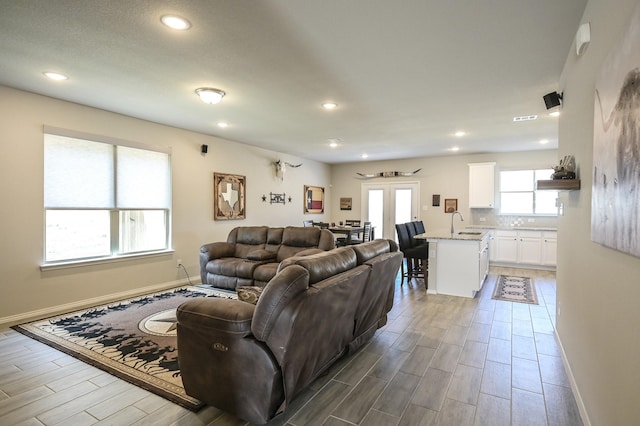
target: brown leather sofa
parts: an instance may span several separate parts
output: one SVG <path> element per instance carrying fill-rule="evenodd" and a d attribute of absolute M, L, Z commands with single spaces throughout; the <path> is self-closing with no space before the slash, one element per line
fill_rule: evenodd
<path fill-rule="evenodd" d="M 277 273 L 267 284 L 256 304 L 221 298 L 199 298 L 183 303 L 177 310 L 179 361 L 184 387 L 188 394 L 208 404 L 229 412 L 251 423 L 263 424 L 285 410 L 294 398 L 344 354 L 354 351 L 369 341 L 377 329 L 386 323 L 386 318 L 393 305 L 395 279 L 403 257 L 395 242 L 388 240 L 377 240 L 363 244 L 340 248 L 307 256 L 288 258 L 281 263 Z"/>
<path fill-rule="evenodd" d="M 256 226 L 254 227 L 235 227 L 229 234 L 226 242 L 216 242 L 203 245 L 200 249 L 200 271 L 202 283 L 225 289 L 234 289 L 239 286 L 264 286 L 276 273 L 279 263 L 284 259 L 297 255 L 306 255 L 335 248 L 334 236 L 329 230 L 312 227 L 278 227 Z"/>

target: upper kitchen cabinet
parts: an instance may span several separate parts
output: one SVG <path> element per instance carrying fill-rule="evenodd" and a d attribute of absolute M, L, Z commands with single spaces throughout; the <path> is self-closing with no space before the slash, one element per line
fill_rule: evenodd
<path fill-rule="evenodd" d="M 495 208 L 495 162 L 486 162 L 484 163 L 469 163 L 469 208 Z"/>

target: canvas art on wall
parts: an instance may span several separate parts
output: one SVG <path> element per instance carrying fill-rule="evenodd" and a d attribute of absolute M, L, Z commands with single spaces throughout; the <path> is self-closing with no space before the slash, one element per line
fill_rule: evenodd
<path fill-rule="evenodd" d="M 597 79 L 594 106 L 593 182 L 592 182 L 591 239 L 599 244 L 640 257 L 640 5 L 637 6 L 620 43 L 616 45 L 603 64 Z"/>

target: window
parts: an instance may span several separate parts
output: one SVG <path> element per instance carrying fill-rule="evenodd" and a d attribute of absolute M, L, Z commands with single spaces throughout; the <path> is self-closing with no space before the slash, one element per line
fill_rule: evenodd
<path fill-rule="evenodd" d="M 535 190 L 535 184 L 537 180 L 549 179 L 554 170 L 550 169 L 539 169 L 537 170 L 527 170 L 505 171 L 500 171 L 500 213 L 505 214 L 528 215 L 557 215 L 556 200 L 558 196 L 558 191 L 547 190 L 543 191 L 539 191 Z"/>
<path fill-rule="evenodd" d="M 103 258 L 165 250 L 169 248 L 170 211 L 171 201 L 170 155 L 168 149 L 156 148 L 59 129 L 45 127 L 44 146 L 45 263 Z"/>

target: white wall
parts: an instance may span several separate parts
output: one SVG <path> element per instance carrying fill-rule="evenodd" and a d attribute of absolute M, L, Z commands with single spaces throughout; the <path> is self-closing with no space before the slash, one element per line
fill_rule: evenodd
<path fill-rule="evenodd" d="M 602 63 L 618 41 L 627 25 L 637 0 L 590 0 L 586 8 L 581 22 L 591 22 L 591 43 L 583 56 L 577 57 L 573 50 L 569 53 L 559 90 L 564 92 L 564 104 L 559 126 L 559 155 L 573 154 L 579 167 L 583 189 L 563 194 L 565 215 L 559 219 L 558 263 L 557 271 L 557 330 L 577 386 L 578 396 L 592 425 L 637 425 L 640 418 L 640 332 L 640 259 L 593 243 L 590 238 L 591 190 L 593 159 L 592 153 L 595 81 Z"/>
<path fill-rule="evenodd" d="M 433 157 L 421 157 L 416 159 L 341 164 L 332 166 L 331 180 L 332 184 L 331 198 L 331 220 L 335 222 L 350 218 L 359 218 L 361 209 L 360 196 L 362 182 L 375 182 L 420 181 L 420 199 L 419 220 L 423 221 L 427 229 L 450 229 L 450 215 L 444 213 L 444 198 L 458 198 L 458 209 L 465 218 L 465 223 L 456 226 L 472 225 L 474 215 L 471 215 L 468 205 L 469 183 L 468 163 L 487 162 L 496 162 L 496 176 L 500 170 L 507 170 L 531 168 L 551 168 L 558 163 L 556 150 L 540 150 L 536 151 Z M 398 171 L 405 172 L 412 171 L 422 168 L 420 172 L 410 177 L 363 179 L 356 174 L 357 172 L 365 174 L 386 171 Z M 339 201 L 341 197 L 353 197 L 353 206 L 351 211 L 340 211 Z M 440 207 L 432 207 L 432 194 L 441 194 Z M 547 226 L 556 226 L 556 219 L 544 221 Z M 499 181 L 496 177 L 496 188 Z"/>
<path fill-rule="evenodd" d="M 302 219 L 328 220 L 328 215 L 303 215 L 303 184 L 323 186 L 329 191 L 330 169 L 328 165 L 158 124 L 0 86 L 0 234 L 4 243 L 0 247 L 0 324 L 19 321 L 30 315 L 42 315 L 59 306 L 71 307 L 85 300 L 99 300 L 107 296 L 139 291 L 156 286 L 169 285 L 185 279 L 184 273 L 176 268 L 176 259 L 182 259 L 192 279 L 199 280 L 198 252 L 201 244 L 213 241 L 224 240 L 232 227 L 251 225 L 283 226 L 288 225 L 302 226 Z M 39 267 L 43 258 L 43 124 L 79 131 L 172 148 L 173 214 L 173 244 L 176 254 L 107 264 L 41 272 Z M 213 221 L 213 171 L 245 175 L 247 179 L 247 220 Z M 294 163 L 304 162 L 302 167 L 288 171 L 284 183 L 278 180 L 270 163 L 278 158 Z M 263 203 L 260 196 L 283 192 L 293 197 L 293 202 L 287 205 Z M 202 144 L 209 144 L 209 153 L 203 157 L 199 151 Z M 326 202 L 330 209 L 330 196 Z"/>

